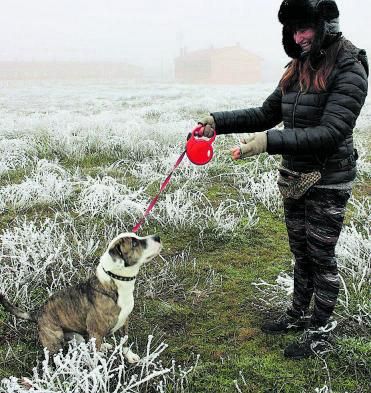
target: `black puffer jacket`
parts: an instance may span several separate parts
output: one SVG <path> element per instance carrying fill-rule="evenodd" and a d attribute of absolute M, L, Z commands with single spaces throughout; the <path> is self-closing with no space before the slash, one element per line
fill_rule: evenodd
<path fill-rule="evenodd" d="M 336 65 L 329 78 L 327 92 L 318 93 L 311 89 L 305 94 L 301 92 L 298 84 L 294 85 L 283 96 L 280 86 L 268 97 L 261 107 L 242 110 L 212 113 L 216 123 L 216 130 L 218 134 L 264 131 L 269 129 L 267 133 L 267 150 L 269 154 L 283 154 L 283 166 L 301 172 L 308 172 L 319 169 L 323 175 L 319 184 L 336 184 L 350 181 L 355 178 L 356 167 L 352 133 L 366 97 L 368 86 L 368 66 L 365 52 L 358 49 L 348 41 L 342 38 L 342 46 L 338 54 Z M 271 129 L 278 125 L 283 120 L 284 130 Z"/>

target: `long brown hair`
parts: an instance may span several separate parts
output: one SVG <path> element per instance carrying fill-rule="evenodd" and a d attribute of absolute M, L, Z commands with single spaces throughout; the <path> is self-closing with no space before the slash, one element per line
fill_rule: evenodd
<path fill-rule="evenodd" d="M 342 40 L 339 40 L 324 51 L 324 57 L 321 61 L 317 69 L 313 68 L 310 62 L 310 57 L 308 56 L 305 61 L 299 59 L 295 59 L 290 63 L 282 77 L 279 84 L 282 90 L 282 94 L 285 94 L 289 87 L 296 81 L 298 81 L 302 92 L 306 93 L 312 85 L 316 92 L 322 92 L 327 90 L 327 80 L 335 65 L 338 53 L 342 45 Z"/>

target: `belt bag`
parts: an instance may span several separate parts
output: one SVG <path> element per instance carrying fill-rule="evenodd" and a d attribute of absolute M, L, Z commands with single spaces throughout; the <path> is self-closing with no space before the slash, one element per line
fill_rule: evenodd
<path fill-rule="evenodd" d="M 308 173 L 302 173 L 290 170 L 281 166 L 279 169 L 279 175 L 277 183 L 279 190 L 281 194 L 284 198 L 289 198 L 298 199 L 306 193 L 309 189 L 311 187 L 318 182 L 321 177 L 321 173 L 319 171 L 315 171 Z"/>

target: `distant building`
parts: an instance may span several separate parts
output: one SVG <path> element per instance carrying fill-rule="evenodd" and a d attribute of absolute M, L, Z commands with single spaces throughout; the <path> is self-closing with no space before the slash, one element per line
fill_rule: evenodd
<path fill-rule="evenodd" d="M 2 61 L 0 64 L 0 80 L 31 79 L 102 79 L 106 80 L 113 79 L 121 79 L 125 80 L 134 79 L 143 79 L 143 71 L 141 67 L 136 66 L 123 63 L 93 62 L 38 62 L 34 61 L 26 62 L 20 62 Z"/>
<path fill-rule="evenodd" d="M 262 59 L 254 54 L 236 45 L 237 46 L 226 47 L 217 49 L 212 48 L 205 50 L 200 50 L 189 52 L 183 49 L 180 56 L 175 59 L 175 78 L 177 82 L 190 83 L 213 84 L 248 84 L 257 83 L 262 80 Z"/>

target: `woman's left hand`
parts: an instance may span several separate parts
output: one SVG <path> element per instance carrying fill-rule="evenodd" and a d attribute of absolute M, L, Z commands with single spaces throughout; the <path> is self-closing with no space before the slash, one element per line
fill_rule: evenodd
<path fill-rule="evenodd" d="M 236 160 L 241 158 L 248 157 L 260 154 L 267 151 L 267 136 L 266 132 L 257 132 L 252 134 L 246 138 L 242 139 L 240 147 L 233 147 L 231 150 L 232 159 Z"/>
<path fill-rule="evenodd" d="M 239 147 L 233 147 L 231 150 L 232 159 L 235 160 L 237 160 L 241 158 L 241 148 Z"/>

